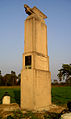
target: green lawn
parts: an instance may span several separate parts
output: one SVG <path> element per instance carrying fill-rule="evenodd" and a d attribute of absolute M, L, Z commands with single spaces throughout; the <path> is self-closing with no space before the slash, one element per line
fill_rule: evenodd
<path fill-rule="evenodd" d="M 61 105 L 67 104 L 68 101 L 71 101 L 71 87 L 69 86 L 65 86 L 67 87 L 53 87 L 52 90 L 52 102 L 56 104 Z M 17 102 L 16 103 L 20 104 L 20 88 L 18 87 L 12 87 L 14 88 L 10 87 L 12 88 L 5 87 L 7 88 L 3 87 L 5 88 L 0 88 L 0 100 L 6 91 L 7 92 L 10 94 L 11 98 L 11 102 L 13 103 Z M 1 100 L 0 103 L 1 105 Z"/>
<path fill-rule="evenodd" d="M 61 105 L 67 104 L 68 101 L 71 101 L 71 87 L 70 86 L 66 86 L 64 87 L 53 87 L 52 90 L 52 102 L 56 104 Z"/>

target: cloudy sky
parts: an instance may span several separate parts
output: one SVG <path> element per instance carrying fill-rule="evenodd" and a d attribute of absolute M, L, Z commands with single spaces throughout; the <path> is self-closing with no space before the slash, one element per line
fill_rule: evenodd
<path fill-rule="evenodd" d="M 52 79 L 56 79 L 57 77 L 58 69 L 60 69 L 63 63 L 71 63 L 71 0 L 0 0 L 0 70 L 2 71 L 2 75 L 12 72 L 10 71 L 13 70 L 18 74 L 20 72 L 22 68 L 22 55 L 24 51 L 24 20 L 25 20 L 27 16 L 25 13 L 24 8 L 24 4 L 28 4 L 31 7 L 35 6 L 41 10 L 42 12 L 48 16 L 48 19 L 46 19 L 46 23 L 48 28 L 48 53 L 50 60 L 50 69 L 52 77 Z"/>

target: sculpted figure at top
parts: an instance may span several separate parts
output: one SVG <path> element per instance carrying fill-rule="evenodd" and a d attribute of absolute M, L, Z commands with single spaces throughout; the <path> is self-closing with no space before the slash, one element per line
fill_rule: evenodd
<path fill-rule="evenodd" d="M 43 19 L 47 18 L 47 16 L 43 13 L 35 6 L 32 8 L 31 9 L 28 5 L 24 4 L 24 6 L 26 14 L 30 15 L 34 14 Z"/>
<path fill-rule="evenodd" d="M 29 6 L 25 4 L 24 6 L 25 10 L 25 12 L 29 15 L 30 15 L 34 12 L 33 11 Z"/>

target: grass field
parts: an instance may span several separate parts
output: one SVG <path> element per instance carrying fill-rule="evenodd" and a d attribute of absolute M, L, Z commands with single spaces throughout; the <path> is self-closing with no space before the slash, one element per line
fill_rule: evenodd
<path fill-rule="evenodd" d="M 55 104 L 59 105 L 63 105 L 67 104 L 68 101 L 71 101 L 71 87 L 70 86 L 67 86 L 63 87 L 53 87 L 52 90 L 52 102 Z M 10 94 L 11 98 L 11 103 L 15 103 L 15 102 L 19 104 L 20 104 L 20 87 L 9 87 L 11 88 L 7 87 L 0 87 L 0 100 L 6 91 L 7 92 Z M 0 103 L 1 105 L 1 100 Z"/>
<path fill-rule="evenodd" d="M 52 90 L 52 102 L 58 105 L 63 105 L 67 104 L 68 101 L 71 101 L 71 87 L 69 86 L 65 86 L 63 87 L 53 87 Z"/>

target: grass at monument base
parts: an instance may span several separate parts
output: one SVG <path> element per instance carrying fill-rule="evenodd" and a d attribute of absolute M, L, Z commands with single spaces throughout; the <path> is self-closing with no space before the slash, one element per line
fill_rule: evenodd
<path fill-rule="evenodd" d="M 53 87 L 51 92 L 52 94 L 52 102 L 55 104 L 59 105 L 63 105 L 67 104 L 68 101 L 71 101 L 71 87 L 69 86 L 65 86 L 63 87 Z M 7 87 L 9 86 L 5 87 L 0 87 L 0 103 L 1 105 L 1 100 L 3 95 L 4 95 L 5 92 L 8 92 L 11 97 L 11 103 L 16 103 L 20 104 L 20 87 L 19 86 L 11 87 Z"/>

